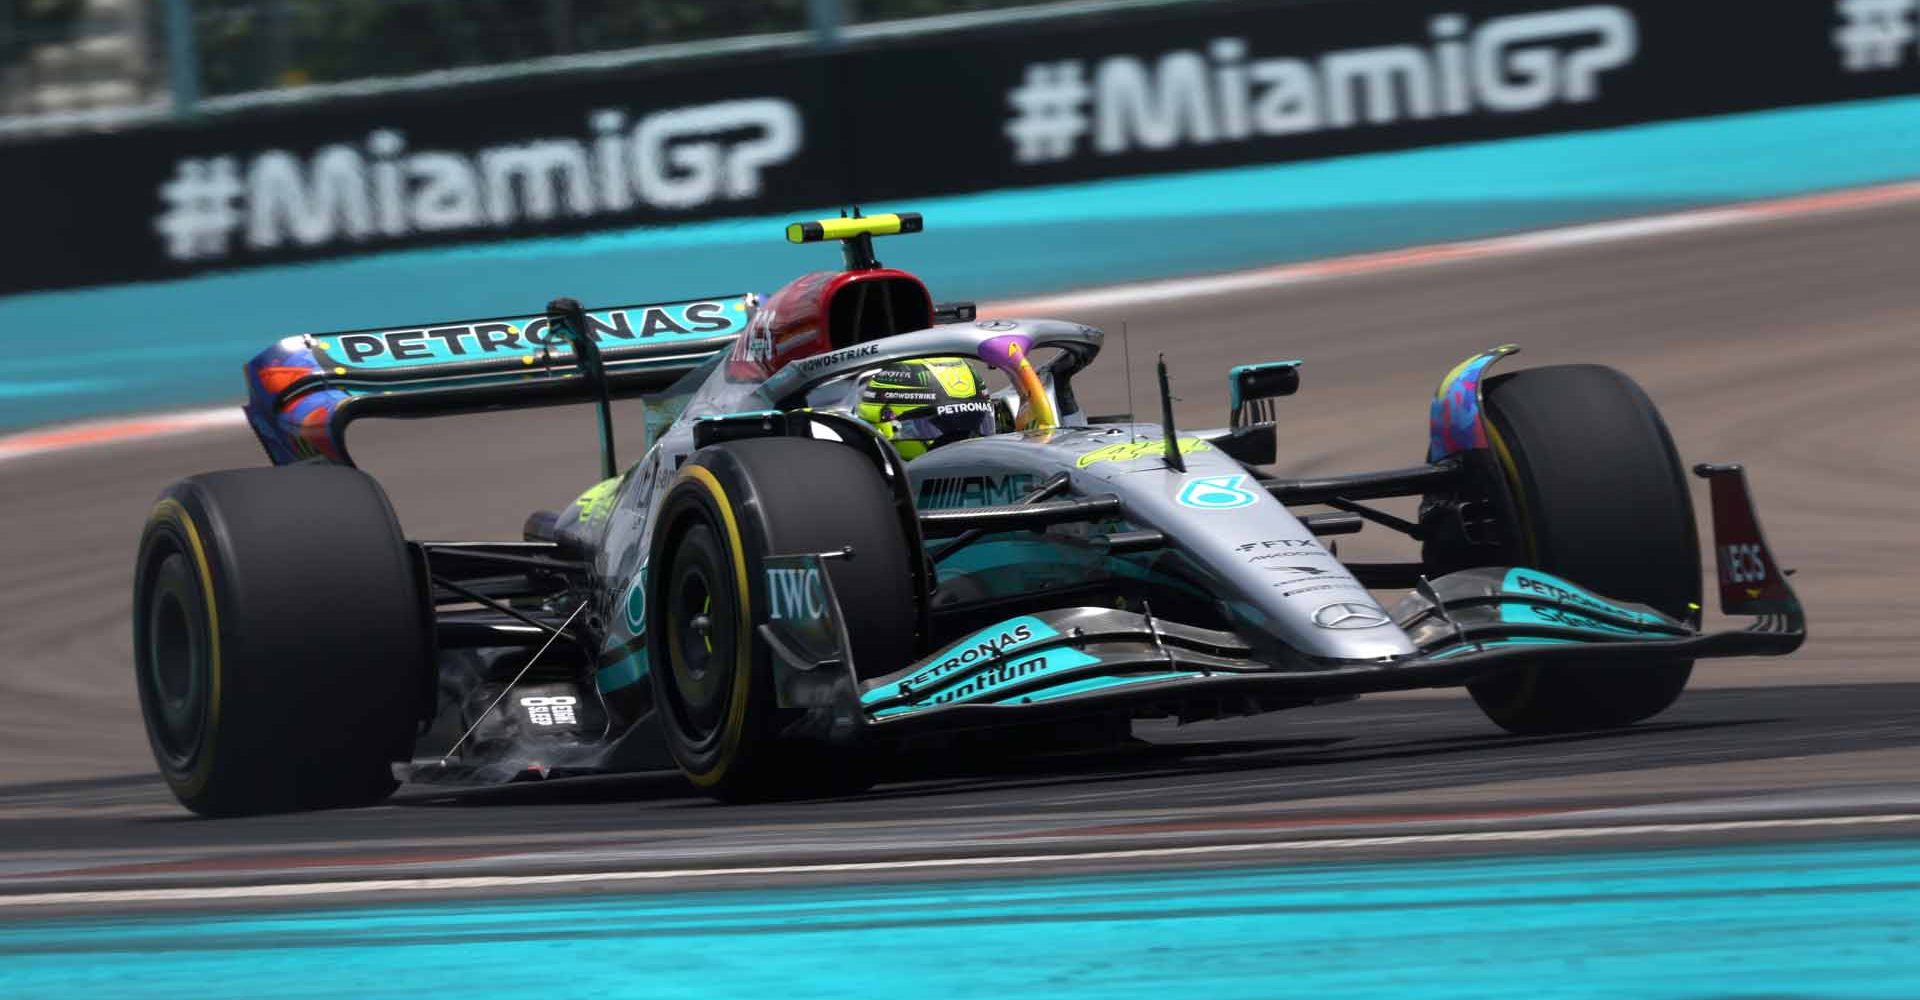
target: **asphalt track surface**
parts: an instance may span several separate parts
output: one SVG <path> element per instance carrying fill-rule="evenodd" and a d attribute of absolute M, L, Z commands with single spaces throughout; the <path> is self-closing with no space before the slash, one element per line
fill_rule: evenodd
<path fill-rule="evenodd" d="M 1566 846 L 1901 834 L 1920 831 L 1920 675 L 1912 607 L 1920 546 L 1913 498 L 1920 482 L 1918 206 L 1863 210 L 1493 261 L 1448 263 L 1285 288 L 1073 315 L 1130 337 L 1139 407 L 1147 409 L 1152 357 L 1167 353 L 1186 427 L 1222 422 L 1225 368 L 1240 361 L 1304 357 L 1302 393 L 1281 403 L 1283 473 L 1315 473 L 1409 464 L 1423 454 L 1427 400 L 1438 377 L 1465 355 L 1502 342 L 1524 345 L 1518 364 L 1600 361 L 1630 372 L 1662 406 L 1686 459 L 1747 463 L 1770 538 L 1805 599 L 1814 636 L 1796 657 L 1701 665 L 1690 693 L 1661 719 L 1624 731 L 1543 740 L 1501 736 L 1461 693 L 1430 692 L 1189 727 L 1141 726 L 1141 743 L 1105 753 L 995 763 L 918 759 L 870 795 L 843 801 L 721 808 L 696 797 L 672 774 L 458 792 L 411 788 L 383 808 L 209 823 L 187 817 L 153 777 L 129 671 L 128 580 L 134 543 L 150 499 L 168 481 L 191 472 L 263 462 L 248 432 L 238 429 L 13 461 L 0 468 L 0 511 L 8 554 L 0 581 L 0 905 L 10 893 L 366 878 L 686 869 L 686 883 L 881 878 L 914 874 L 892 862 L 968 860 L 1017 872 L 1376 853 L 1497 852 Z M 594 431 L 584 411 L 550 410 L 356 429 L 356 455 L 385 482 L 415 537 L 512 537 L 528 509 L 560 505 L 593 475 Z M 1126 407 L 1118 342 L 1080 389 L 1096 411 Z M 1403 554 L 1395 538 L 1369 533 L 1341 541 L 1345 555 Z"/>

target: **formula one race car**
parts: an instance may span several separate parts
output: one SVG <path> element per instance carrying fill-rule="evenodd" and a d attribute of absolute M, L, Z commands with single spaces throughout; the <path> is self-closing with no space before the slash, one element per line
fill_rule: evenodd
<path fill-rule="evenodd" d="M 562 298 L 538 316 L 286 337 L 248 364 L 250 422 L 276 466 L 194 475 L 166 489 L 139 544 L 134 601 L 138 689 L 155 756 L 175 795 L 196 813 L 234 814 L 375 803 L 404 779 L 479 782 L 676 766 L 701 790 L 728 800 L 849 793 L 872 783 L 875 757 L 902 745 L 973 746 L 1079 727 L 1120 734 L 1132 718 L 1198 720 L 1271 711 L 1388 690 L 1463 684 L 1494 723 L 1516 733 L 1549 733 L 1630 725 L 1673 704 L 1698 657 L 1788 654 L 1804 640 L 1804 613 L 1760 533 L 1739 466 L 1695 466 L 1711 482 L 1721 607 L 1758 620 L 1744 631 L 1702 632 L 1700 555 L 1687 483 L 1662 417 L 1631 379 L 1604 366 L 1555 366 L 1486 377 L 1511 346 L 1473 356 L 1444 377 L 1433 403 L 1427 463 L 1416 467 L 1312 479 L 1271 479 L 1257 470 L 1276 461 L 1276 400 L 1297 390 L 1298 361 L 1234 367 L 1227 427 L 1180 434 L 1161 365 L 1158 420 L 1089 416 L 1072 381 L 1102 350 L 1102 331 L 1069 321 L 977 318 L 971 304 L 936 305 L 919 279 L 874 260 L 873 237 L 920 230 L 919 216 L 857 214 L 788 228 L 791 241 L 842 240 L 847 269 L 802 276 L 766 299 L 743 295 L 591 311 Z M 379 485 L 349 459 L 344 430 L 362 415 L 417 416 L 587 400 L 598 403 L 603 479 L 562 510 L 532 514 L 519 541 L 409 541 Z M 1419 561 L 1344 564 L 1321 540 L 1372 522 L 1420 541 Z M 638 463 L 616 465 L 611 398 L 644 397 L 648 445 Z M 1422 496 L 1417 523 L 1365 504 L 1393 496 Z M 1371 591 L 1406 591 L 1387 607 Z"/>

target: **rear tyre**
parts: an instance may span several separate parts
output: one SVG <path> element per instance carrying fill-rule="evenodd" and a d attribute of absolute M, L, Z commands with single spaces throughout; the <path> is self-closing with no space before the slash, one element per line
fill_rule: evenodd
<path fill-rule="evenodd" d="M 851 447 L 806 439 L 774 438 L 732 442 L 703 449 L 688 460 L 661 502 L 650 560 L 649 653 L 662 726 L 674 758 L 694 785 L 719 799 L 741 801 L 848 793 L 871 786 L 870 764 L 855 749 L 830 747 L 786 735 L 799 713 L 776 705 L 770 654 L 755 635 L 768 610 L 764 557 L 852 549 L 852 556 L 827 561 L 829 577 L 848 622 L 855 668 L 866 678 L 905 666 L 913 657 L 916 610 L 908 547 L 887 485 L 871 464 Z"/>
<path fill-rule="evenodd" d="M 1680 620 L 1691 620 L 1697 612 L 1702 587 L 1697 532 L 1686 477 L 1666 425 L 1648 396 L 1626 375 L 1601 365 L 1568 365 L 1531 369 L 1489 379 L 1484 394 L 1491 443 L 1517 510 L 1512 564 L 1541 568 L 1609 597 L 1644 603 Z M 1494 723 L 1516 734 L 1556 733 L 1624 726 L 1656 715 L 1676 701 L 1689 680 L 1691 660 L 1632 665 L 1529 667 L 1468 685 L 1474 700 Z"/>
<path fill-rule="evenodd" d="M 154 756 L 171 790 L 186 807 L 205 816 L 228 816 L 372 804 L 395 789 L 390 763 L 408 757 L 431 679 L 432 659 L 427 602 L 394 514 L 380 486 L 358 469 L 307 465 L 225 471 L 192 476 L 169 487 L 155 504 L 139 544 L 134 587 L 134 658 L 140 702 Z"/>

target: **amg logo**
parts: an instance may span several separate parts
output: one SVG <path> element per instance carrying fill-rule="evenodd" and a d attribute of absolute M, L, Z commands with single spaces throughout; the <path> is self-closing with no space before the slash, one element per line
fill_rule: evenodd
<path fill-rule="evenodd" d="M 819 621 L 825 617 L 827 605 L 825 591 L 818 568 L 799 569 L 768 568 L 766 572 L 770 619 L 778 620 Z"/>
<path fill-rule="evenodd" d="M 916 502 L 921 509 L 989 506 L 1013 504 L 1032 491 L 1035 477 L 1030 474 L 1011 474 L 1002 476 L 985 475 L 933 478 L 922 481 Z"/>

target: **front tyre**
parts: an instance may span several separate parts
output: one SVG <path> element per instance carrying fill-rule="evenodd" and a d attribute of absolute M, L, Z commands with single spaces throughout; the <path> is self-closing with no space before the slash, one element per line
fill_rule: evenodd
<path fill-rule="evenodd" d="M 205 816 L 228 816 L 371 804 L 385 798 L 395 787 L 389 763 L 408 757 L 432 671 L 427 602 L 394 514 L 378 484 L 357 469 L 309 465 L 235 470 L 192 476 L 169 487 L 155 504 L 139 545 L 135 572 L 133 628 L 137 688 L 151 746 L 162 776 L 182 805 Z"/>
<path fill-rule="evenodd" d="M 1490 441 L 1517 511 L 1511 564 L 1541 568 L 1609 597 L 1643 603 L 1682 621 L 1696 618 L 1702 593 L 1697 531 L 1686 477 L 1667 427 L 1649 397 L 1625 374 L 1596 364 L 1532 368 L 1487 380 L 1484 396 Z M 1529 667 L 1468 685 L 1470 693 L 1491 721 L 1514 733 L 1555 733 L 1625 726 L 1660 713 L 1677 699 L 1690 679 L 1691 660 L 1626 665 Z"/>
<path fill-rule="evenodd" d="M 786 798 L 859 791 L 872 783 L 869 764 L 853 749 L 830 748 L 786 735 L 799 712 L 777 706 L 770 655 L 755 632 L 767 613 L 764 556 L 851 551 L 847 557 L 828 560 L 827 570 L 848 622 L 855 668 L 866 678 L 910 663 L 914 651 L 915 600 L 908 548 L 886 483 L 864 457 L 848 446 L 806 439 L 772 438 L 738 441 L 703 449 L 688 460 L 661 501 L 649 563 L 648 644 L 657 704 L 669 748 L 684 774 L 702 791 L 728 801 Z"/>

